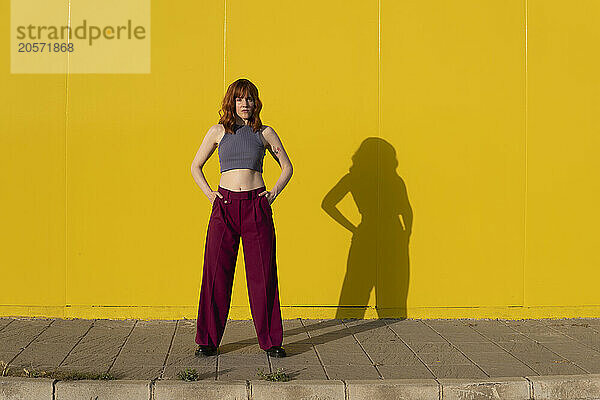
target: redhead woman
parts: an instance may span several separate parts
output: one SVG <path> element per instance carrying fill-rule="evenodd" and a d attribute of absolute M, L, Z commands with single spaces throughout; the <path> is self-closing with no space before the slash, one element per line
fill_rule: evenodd
<path fill-rule="evenodd" d="M 260 347 L 272 357 L 286 357 L 286 352 L 282 347 L 283 331 L 280 309 L 276 260 L 276 243 L 272 209 L 272 204 L 292 177 L 293 167 L 280 139 L 272 127 L 263 125 L 260 116 L 262 106 L 256 85 L 246 79 L 239 79 L 229 86 L 223 100 L 219 123 L 209 129 L 192 163 L 191 170 L 194 180 L 212 204 L 205 245 L 203 272 L 199 303 L 195 341 L 199 346 L 195 354 L 199 356 L 210 356 L 215 355 L 223 335 L 230 307 L 231 292 L 240 238 L 243 244 L 245 267 L 251 312 Z M 265 149 L 268 149 L 283 171 L 274 186 L 268 192 L 262 177 Z M 218 190 L 213 191 L 206 181 L 202 168 L 218 146 L 221 175 Z"/>

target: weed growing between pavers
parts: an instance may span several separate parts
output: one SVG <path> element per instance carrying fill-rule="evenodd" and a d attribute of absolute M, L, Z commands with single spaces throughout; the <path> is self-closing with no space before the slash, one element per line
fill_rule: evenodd
<path fill-rule="evenodd" d="M 6 362 L 0 360 L 0 368 L 1 376 L 6 376 L 23 377 L 36 378 L 43 377 L 66 381 L 73 380 L 111 380 L 116 379 L 114 376 L 108 373 L 95 373 L 72 371 L 67 372 L 59 371 L 51 371 L 37 370 L 33 368 L 29 368 L 11 369 Z"/>
<path fill-rule="evenodd" d="M 8 363 L 4 362 L 5 361 L 0 361 L 0 376 L 8 376 L 9 370 Z"/>
<path fill-rule="evenodd" d="M 287 381 L 291 380 L 290 376 L 287 373 L 283 372 L 283 369 L 279 369 L 278 368 L 276 372 L 266 374 L 264 373 L 262 368 L 257 368 L 257 375 L 262 379 L 272 381 Z"/>
<path fill-rule="evenodd" d="M 199 375 L 196 369 L 190 368 L 185 368 L 187 369 L 178 372 L 177 375 L 181 380 L 188 381 L 197 381 L 199 377 Z"/>
<path fill-rule="evenodd" d="M 61 380 L 114 380 L 116 379 L 112 374 L 108 373 L 98 373 L 76 372 L 69 372 L 65 373 L 59 372 L 55 372 L 52 377 Z"/>

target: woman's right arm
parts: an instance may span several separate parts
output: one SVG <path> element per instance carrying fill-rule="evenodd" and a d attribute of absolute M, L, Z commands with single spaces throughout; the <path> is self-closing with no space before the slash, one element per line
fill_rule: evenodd
<path fill-rule="evenodd" d="M 191 164 L 191 172 L 194 179 L 197 184 L 210 201 L 212 203 L 217 196 L 221 197 L 220 192 L 212 190 L 207 182 L 202 170 L 203 166 L 213 153 L 217 147 L 219 134 L 220 134 L 220 125 L 214 125 L 208 130 Z"/>

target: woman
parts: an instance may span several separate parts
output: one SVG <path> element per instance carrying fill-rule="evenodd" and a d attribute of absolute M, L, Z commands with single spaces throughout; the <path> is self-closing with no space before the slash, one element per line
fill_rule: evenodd
<path fill-rule="evenodd" d="M 243 245 L 248 290 L 252 315 L 260 347 L 273 357 L 286 357 L 286 352 L 282 347 L 283 331 L 280 310 L 275 252 L 275 233 L 271 205 L 289 181 L 293 172 L 293 167 L 276 132 L 269 126 L 262 125 L 260 114 L 262 107 L 256 86 L 247 79 L 239 79 L 230 85 L 223 100 L 219 123 L 209 129 L 193 161 L 191 168 L 194 179 L 213 205 L 207 231 L 201 289 L 197 322 L 196 342 L 199 346 L 195 355 L 214 355 L 223 335 L 230 305 L 232 285 L 240 238 Z M 282 168 L 282 173 L 271 191 L 267 191 L 262 178 L 262 166 L 266 148 Z M 218 146 L 221 176 L 218 191 L 212 191 L 201 169 Z"/>

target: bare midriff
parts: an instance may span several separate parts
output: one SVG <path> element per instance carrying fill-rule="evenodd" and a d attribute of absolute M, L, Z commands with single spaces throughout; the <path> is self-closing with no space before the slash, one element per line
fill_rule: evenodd
<path fill-rule="evenodd" d="M 250 169 L 231 169 L 233 170 L 224 171 L 221 175 L 219 186 L 232 191 L 246 191 L 256 189 L 265 186 L 262 176 L 262 173 L 258 171 Z"/>

